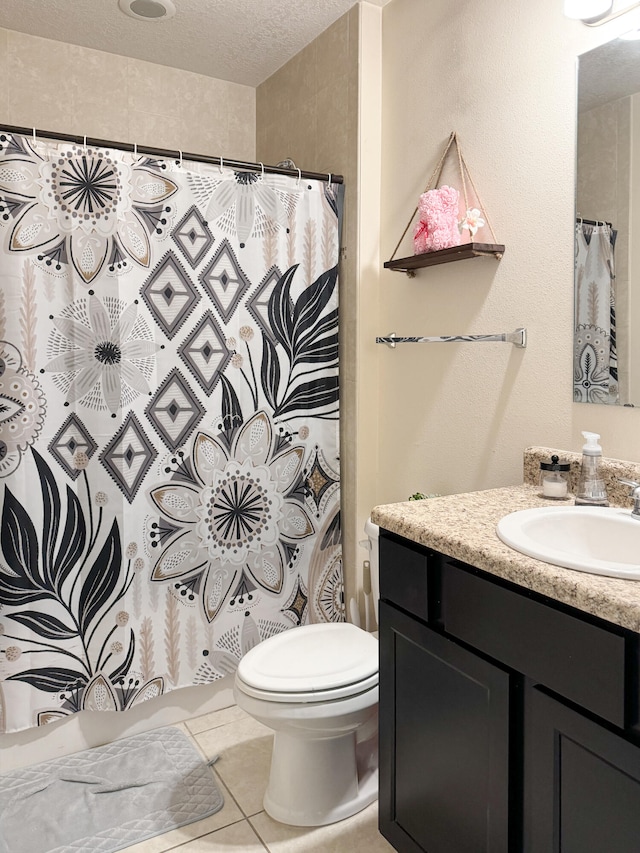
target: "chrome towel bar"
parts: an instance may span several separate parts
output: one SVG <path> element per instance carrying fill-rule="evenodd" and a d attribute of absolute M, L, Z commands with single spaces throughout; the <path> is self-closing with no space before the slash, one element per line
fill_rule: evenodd
<path fill-rule="evenodd" d="M 402 337 L 398 336 L 394 333 L 390 333 L 385 337 L 376 337 L 376 343 L 384 343 L 393 348 L 399 343 L 439 343 L 462 342 L 489 342 L 494 341 L 511 343 L 519 348 L 525 348 L 527 341 L 526 328 L 518 328 L 514 332 L 489 335 L 470 335 L 448 336 L 422 337 Z"/>

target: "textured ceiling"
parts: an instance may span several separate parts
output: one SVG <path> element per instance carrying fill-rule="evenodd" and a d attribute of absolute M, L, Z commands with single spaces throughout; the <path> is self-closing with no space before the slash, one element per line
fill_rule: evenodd
<path fill-rule="evenodd" d="M 254 87 L 260 84 L 355 4 L 357 0 L 173 0 L 178 12 L 172 19 L 156 23 L 139 21 L 124 15 L 118 8 L 116 0 L 0 0 L 0 27 L 162 64 Z M 376 5 L 383 6 L 390 0 L 367 0 Z"/>
<path fill-rule="evenodd" d="M 631 41 L 616 39 L 579 56 L 579 67 L 578 111 L 586 111 L 602 104 L 640 91 L 640 41 Z"/>

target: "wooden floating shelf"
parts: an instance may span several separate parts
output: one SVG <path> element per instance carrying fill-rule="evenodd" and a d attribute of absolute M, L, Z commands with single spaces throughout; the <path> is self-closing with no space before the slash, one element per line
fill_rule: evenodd
<path fill-rule="evenodd" d="M 492 255 L 500 260 L 505 250 L 505 246 L 500 244 L 475 243 L 471 242 L 448 248 L 388 261 L 383 264 L 385 268 L 397 271 L 404 272 L 411 277 L 415 276 L 415 270 L 419 268 L 477 257 L 487 257 Z"/>

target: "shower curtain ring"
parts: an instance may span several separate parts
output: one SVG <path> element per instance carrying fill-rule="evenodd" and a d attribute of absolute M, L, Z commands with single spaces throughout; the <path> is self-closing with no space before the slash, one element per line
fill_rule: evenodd
<path fill-rule="evenodd" d="M 34 144 L 34 147 L 37 142 L 36 129 L 37 128 L 33 127 L 33 134 L 32 132 L 33 138 L 33 146 Z"/>
<path fill-rule="evenodd" d="M 181 149 L 178 149 L 179 155 L 179 167 L 182 168 L 183 166 L 183 154 Z"/>
<path fill-rule="evenodd" d="M 301 171 L 298 167 L 297 172 L 298 170 L 298 175 L 296 183 L 296 187 L 300 185 L 301 177 Z"/>
<path fill-rule="evenodd" d="M 133 156 L 134 160 L 137 159 L 138 154 L 137 149 L 137 143 L 134 142 L 133 145 Z"/>
<path fill-rule="evenodd" d="M 328 188 L 331 189 L 332 185 L 332 173 L 328 173 Z"/>
<path fill-rule="evenodd" d="M 265 171 L 264 165 L 261 161 L 259 164 L 261 168 L 261 179 L 263 179 L 264 181 Z"/>
<path fill-rule="evenodd" d="M 223 169 L 224 165 L 223 158 L 221 155 L 219 159 L 220 159 L 219 170 L 220 174 L 223 174 Z"/>

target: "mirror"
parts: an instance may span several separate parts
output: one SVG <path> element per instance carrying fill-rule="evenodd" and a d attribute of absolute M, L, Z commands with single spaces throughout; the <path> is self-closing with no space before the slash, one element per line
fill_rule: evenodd
<path fill-rule="evenodd" d="M 575 401 L 640 407 L 640 178 L 640 41 L 617 39 L 580 56 L 578 64 L 578 102 L 574 306 L 575 311 L 573 364 Z"/>

